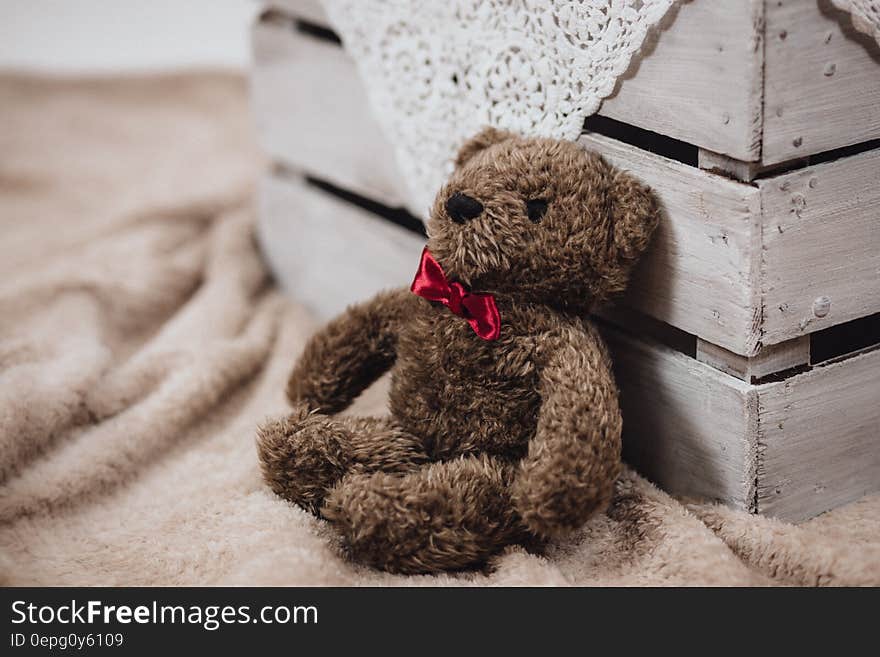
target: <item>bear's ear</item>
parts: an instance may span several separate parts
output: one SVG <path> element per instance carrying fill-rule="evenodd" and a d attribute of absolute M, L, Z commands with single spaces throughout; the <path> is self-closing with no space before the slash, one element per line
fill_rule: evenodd
<path fill-rule="evenodd" d="M 456 168 L 460 167 L 464 164 L 479 152 L 493 145 L 514 137 L 513 133 L 495 128 L 491 127 L 486 127 L 462 144 L 456 156 L 455 163 Z"/>
<path fill-rule="evenodd" d="M 612 181 L 607 191 L 606 199 L 610 212 L 609 255 L 626 270 L 632 266 L 646 249 L 660 218 L 660 208 L 656 197 L 649 187 L 622 171 L 614 171 Z"/>

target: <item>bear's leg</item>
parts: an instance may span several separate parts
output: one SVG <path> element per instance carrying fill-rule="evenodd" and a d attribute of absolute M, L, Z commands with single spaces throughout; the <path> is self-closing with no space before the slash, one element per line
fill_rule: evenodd
<path fill-rule="evenodd" d="M 526 531 L 512 505 L 508 490 L 512 475 L 511 466 L 487 455 L 461 457 L 451 461 L 431 463 L 405 474 L 376 473 L 346 475 L 328 494 L 321 514 L 333 523 L 341 534 L 346 548 L 355 560 L 392 572 L 423 573 L 474 567 L 484 564 L 488 558 L 505 546 L 526 539 Z"/>
<path fill-rule="evenodd" d="M 275 493 L 318 515 L 326 494 L 345 474 L 382 470 L 397 473 L 407 472 L 428 461 L 421 441 L 395 426 L 390 418 L 331 417 L 318 413 L 310 413 L 306 407 L 299 407 L 286 417 L 264 423 L 258 430 L 257 447 L 264 479 Z"/>

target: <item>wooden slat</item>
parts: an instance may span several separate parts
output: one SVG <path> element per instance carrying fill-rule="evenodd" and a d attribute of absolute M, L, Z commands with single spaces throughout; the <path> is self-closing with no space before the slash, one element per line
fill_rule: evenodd
<path fill-rule="evenodd" d="M 746 182 L 752 181 L 761 171 L 760 163 L 742 161 L 701 148 L 698 154 L 698 164 L 699 168 L 734 179 Z"/>
<path fill-rule="evenodd" d="M 814 370 L 781 382 L 757 387 L 760 416 L 759 432 L 761 448 L 757 508 L 760 513 L 795 521 L 802 520 L 880 489 L 880 349 Z"/>
<path fill-rule="evenodd" d="M 616 94 L 605 100 L 599 114 L 676 138 L 737 159 L 750 161 L 759 159 L 761 142 L 762 29 L 763 0 L 738 0 L 731 2 L 698 1 L 677 4 L 663 22 L 661 30 L 651 35 L 640 56 L 635 57 L 630 69 L 619 81 Z"/>
<path fill-rule="evenodd" d="M 423 238 L 313 187 L 296 176 L 269 176 L 262 181 L 260 190 L 259 241 L 276 278 L 290 296 L 307 305 L 322 319 L 332 317 L 351 303 L 362 301 L 383 289 L 408 285 L 411 281 L 424 243 Z"/>
<path fill-rule="evenodd" d="M 375 197 L 390 206 L 404 205 L 403 179 L 397 168 L 393 149 L 369 111 L 365 89 L 348 56 L 336 45 L 295 31 L 292 20 L 265 20 L 256 24 L 253 29 L 254 65 L 252 76 L 253 111 L 262 148 L 273 158 L 317 174 L 333 183 L 364 195 Z"/>
<path fill-rule="evenodd" d="M 854 30 L 848 14 L 835 9 L 829 0 L 787 0 L 766 2 L 765 107 L 762 161 L 769 164 L 879 138 L 880 134 L 880 46 L 870 37 Z"/>
<path fill-rule="evenodd" d="M 748 382 L 752 382 L 770 375 L 810 364 L 810 340 L 808 335 L 775 345 L 764 345 L 754 357 L 745 357 L 703 340 L 697 338 L 696 353 L 697 359 L 719 370 Z"/>
<path fill-rule="evenodd" d="M 751 386 L 680 353 L 655 344 L 628 337 L 614 329 L 604 326 L 603 334 L 612 351 L 615 373 L 621 392 L 621 404 L 624 421 L 624 458 L 652 481 L 671 493 L 717 500 L 741 509 L 750 509 L 754 498 L 755 436 L 751 430 L 755 407 L 755 397 Z"/>
<path fill-rule="evenodd" d="M 778 343 L 801 335 L 880 311 L 880 156 L 880 149 L 759 181 L 764 217 L 763 242 L 763 285 L 764 312 L 762 341 L 766 344 Z"/>
<path fill-rule="evenodd" d="M 598 135 L 583 135 L 579 143 L 602 154 L 613 164 L 631 172 L 652 187 L 662 202 L 663 217 L 651 247 L 638 268 L 623 302 L 635 309 L 742 355 L 753 355 L 758 347 L 760 301 L 757 297 L 760 249 L 755 240 L 760 237 L 756 224 L 760 219 L 758 190 L 754 187 L 697 169 Z"/>

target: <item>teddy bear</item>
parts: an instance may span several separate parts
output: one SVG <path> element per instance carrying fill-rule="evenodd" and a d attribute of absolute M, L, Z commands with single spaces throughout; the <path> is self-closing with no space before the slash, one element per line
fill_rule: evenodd
<path fill-rule="evenodd" d="M 395 573 L 426 573 L 484 567 L 507 545 L 541 545 L 570 533 L 608 505 L 621 467 L 621 417 L 609 353 L 587 315 L 594 307 L 623 290 L 659 219 L 658 203 L 648 187 L 571 141 L 525 137 L 488 127 L 464 143 L 457 154 L 454 171 L 437 196 L 427 223 L 428 241 L 411 287 L 383 292 L 365 303 L 350 307 L 310 339 L 291 373 L 286 393 L 294 409 L 286 416 L 264 423 L 257 432 L 258 453 L 265 481 L 275 493 L 330 522 L 338 533 L 343 551 L 356 561 Z M 364 390 L 390 369 L 389 415 L 385 417 L 337 416 Z"/>

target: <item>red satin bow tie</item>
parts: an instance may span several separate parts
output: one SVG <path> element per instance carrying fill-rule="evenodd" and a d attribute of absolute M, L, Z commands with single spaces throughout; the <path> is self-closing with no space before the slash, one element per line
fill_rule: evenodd
<path fill-rule="evenodd" d="M 423 251 L 420 263 L 411 287 L 413 293 L 430 301 L 437 301 L 447 306 L 452 313 L 466 319 L 478 336 L 485 340 L 496 340 L 500 333 L 500 316 L 492 294 L 469 293 L 462 284 L 457 282 L 449 282 L 439 263 L 435 260 L 426 247 Z"/>

